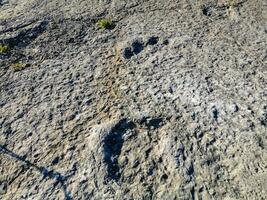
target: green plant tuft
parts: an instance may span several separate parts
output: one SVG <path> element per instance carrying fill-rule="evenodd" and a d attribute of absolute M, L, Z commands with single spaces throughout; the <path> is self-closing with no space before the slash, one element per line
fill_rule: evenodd
<path fill-rule="evenodd" d="M 114 28 L 114 25 L 112 21 L 108 19 L 99 19 L 97 22 L 98 27 L 102 29 L 110 29 Z"/>
<path fill-rule="evenodd" d="M 0 54 L 4 54 L 8 52 L 9 51 L 9 47 L 7 45 L 1 44 L 0 45 Z"/>
<path fill-rule="evenodd" d="M 14 72 L 16 72 L 22 70 L 27 67 L 27 64 L 17 63 L 12 63 L 14 64 L 10 64 L 12 65 L 10 66 Z"/>

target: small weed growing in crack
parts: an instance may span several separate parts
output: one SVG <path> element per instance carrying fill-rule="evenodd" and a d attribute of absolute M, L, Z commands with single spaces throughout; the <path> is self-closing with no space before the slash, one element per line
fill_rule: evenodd
<path fill-rule="evenodd" d="M 226 5 L 230 6 L 229 7 L 234 5 L 235 1 L 236 0 L 227 0 L 229 1 L 225 1 Z"/>
<path fill-rule="evenodd" d="M 27 67 L 27 64 L 18 63 L 14 63 L 10 65 L 12 66 L 11 67 L 14 72 L 16 72 L 22 70 Z"/>
<path fill-rule="evenodd" d="M 0 44 L 0 54 L 6 54 L 9 50 L 10 49 L 9 46 L 2 44 Z"/>
<path fill-rule="evenodd" d="M 115 26 L 113 22 L 109 19 L 99 19 L 97 22 L 98 27 L 102 29 L 113 29 Z"/>
<path fill-rule="evenodd" d="M 229 1 L 225 2 L 225 4 L 227 8 L 226 12 L 227 16 L 231 17 L 231 16 L 233 13 L 235 5 L 235 1 L 233 0 L 227 0 Z"/>

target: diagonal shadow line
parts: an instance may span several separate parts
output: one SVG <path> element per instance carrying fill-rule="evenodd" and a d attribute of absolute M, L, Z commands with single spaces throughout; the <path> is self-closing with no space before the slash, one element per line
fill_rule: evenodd
<path fill-rule="evenodd" d="M 43 177 L 43 179 L 48 178 L 56 181 L 53 186 L 53 190 L 51 191 L 54 191 L 56 186 L 59 184 L 60 184 L 64 193 L 65 200 L 73 200 L 73 199 L 67 189 L 66 183 L 65 183 L 68 177 L 61 175 L 60 173 L 53 170 L 50 170 L 45 167 L 40 167 L 26 159 L 26 158 L 15 153 L 4 146 L 2 145 L 0 145 L 0 153 L 2 153 L 11 157 L 26 164 L 28 166 L 33 168 L 39 172 Z"/>

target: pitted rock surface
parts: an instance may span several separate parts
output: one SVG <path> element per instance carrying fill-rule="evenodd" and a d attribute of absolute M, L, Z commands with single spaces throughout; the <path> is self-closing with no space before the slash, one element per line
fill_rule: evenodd
<path fill-rule="evenodd" d="M 215 1 L 177 0 L 67 0 L 0 0 L 0 44 L 8 45 L 9 51 L 0 55 L 0 199 L 8 200 L 35 199 L 185 199 L 200 200 L 221 199 L 225 200 L 236 199 L 267 199 L 267 45 L 267 3 L 263 0 L 219 0 Z M 113 29 L 102 29 L 97 25 L 98 19 L 110 19 L 114 24 Z M 18 63 L 23 67 L 19 70 L 15 70 L 11 67 Z"/>

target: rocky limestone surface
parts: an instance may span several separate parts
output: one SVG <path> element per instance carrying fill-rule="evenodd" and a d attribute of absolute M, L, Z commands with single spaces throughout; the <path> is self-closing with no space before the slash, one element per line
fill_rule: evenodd
<path fill-rule="evenodd" d="M 8 51 L 0 53 L 0 200 L 41 199 L 65 200 L 76 199 L 134 199 L 151 199 L 234 200 L 238 199 L 261 200 L 267 199 L 267 39 L 267 3 L 263 0 L 219 0 L 215 1 L 197 0 L 0 0 L 0 44 L 8 46 Z M 101 19 L 111 20 L 114 26 L 108 29 L 100 28 L 96 23 Z"/>

